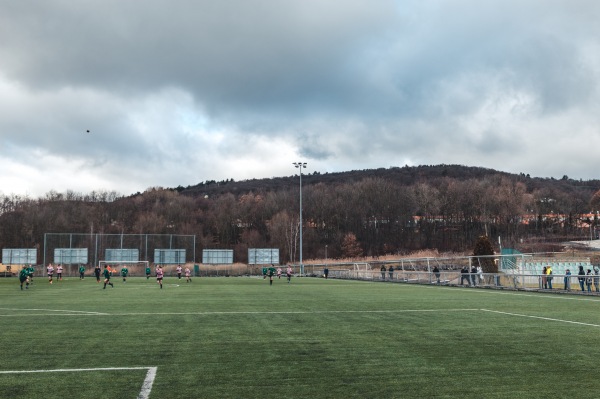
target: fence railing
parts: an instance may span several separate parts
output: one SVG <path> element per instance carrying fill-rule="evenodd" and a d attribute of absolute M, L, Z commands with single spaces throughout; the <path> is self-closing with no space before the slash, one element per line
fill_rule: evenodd
<path fill-rule="evenodd" d="M 600 275 L 595 274 L 589 275 L 572 275 L 560 274 L 546 275 L 522 273 L 463 273 L 459 270 L 442 271 L 438 273 L 421 271 L 405 271 L 383 272 L 370 270 L 366 271 L 338 270 L 333 270 L 328 272 L 328 278 L 334 278 L 358 280 L 383 281 L 408 283 L 479 287 L 500 287 L 516 289 L 527 289 L 556 290 L 596 292 L 600 293 Z"/>

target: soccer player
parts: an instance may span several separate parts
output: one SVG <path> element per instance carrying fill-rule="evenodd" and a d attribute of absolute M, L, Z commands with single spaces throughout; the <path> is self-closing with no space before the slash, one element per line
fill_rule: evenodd
<path fill-rule="evenodd" d="M 94 273 L 96 277 L 97 283 L 101 282 L 100 281 L 101 270 L 99 265 L 96 265 L 94 271 Z"/>
<path fill-rule="evenodd" d="M 29 265 L 29 267 L 27 267 L 28 274 L 29 276 L 29 283 L 32 284 L 33 284 L 33 277 L 35 269 L 34 269 L 33 265 Z"/>
<path fill-rule="evenodd" d="M 273 281 L 273 277 L 275 273 L 275 271 L 274 267 L 270 267 L 268 270 L 268 273 L 270 285 L 272 285 Z"/>
<path fill-rule="evenodd" d="M 191 272 L 189 268 L 187 266 L 185 270 L 186 282 L 191 282 Z"/>
<path fill-rule="evenodd" d="M 151 269 L 149 265 L 148 265 L 145 270 L 146 275 L 147 279 L 149 279 L 151 275 Z"/>
<path fill-rule="evenodd" d="M 107 284 L 114 288 L 113 282 L 112 284 L 110 281 L 111 275 L 111 271 L 108 267 L 108 265 L 104 265 L 104 273 L 103 271 L 104 279 L 104 285 L 103 289 L 105 289 Z"/>
<path fill-rule="evenodd" d="M 163 279 L 164 273 L 162 269 L 161 265 L 158 265 L 156 270 L 156 274 L 157 282 L 160 286 L 161 290 L 163 287 L 162 281 Z"/>
<path fill-rule="evenodd" d="M 288 284 L 290 283 L 293 272 L 293 271 L 290 265 L 288 265 L 286 272 L 286 273 Z"/>
<path fill-rule="evenodd" d="M 179 280 L 180 278 L 181 280 L 182 273 L 182 269 L 181 265 L 178 265 L 176 268 L 176 272 Z"/>
<path fill-rule="evenodd" d="M 53 265 L 50 263 L 47 267 L 47 272 L 50 285 L 51 284 L 53 283 L 53 279 L 54 269 Z"/>
<path fill-rule="evenodd" d="M 85 271 L 85 267 L 84 265 L 80 265 L 79 270 L 79 274 L 80 280 L 83 280 L 84 278 Z"/>
<path fill-rule="evenodd" d="M 28 289 L 29 283 L 29 268 L 28 268 L 24 266 L 22 270 L 20 271 L 19 275 L 20 285 L 20 289 L 23 290 L 23 283 L 26 283 L 25 289 Z"/>
<path fill-rule="evenodd" d="M 123 282 L 126 283 L 126 279 L 128 274 L 128 270 L 126 266 L 127 265 L 123 265 L 123 266 L 120 272 L 123 279 Z"/>
<path fill-rule="evenodd" d="M 282 270 L 279 266 L 277 269 L 277 275 L 278 279 L 280 279 L 282 274 Z"/>
<path fill-rule="evenodd" d="M 62 276 L 63 268 L 62 264 L 58 264 L 57 269 L 57 281 L 62 280 Z"/>

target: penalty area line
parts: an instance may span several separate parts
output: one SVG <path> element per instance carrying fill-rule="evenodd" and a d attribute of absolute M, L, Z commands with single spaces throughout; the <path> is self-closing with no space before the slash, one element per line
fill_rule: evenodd
<path fill-rule="evenodd" d="M 485 312 L 486 312 L 499 314 L 520 317 L 537 319 L 549 321 L 553 321 L 563 323 L 581 325 L 585 326 L 598 327 L 600 328 L 600 325 L 596 324 L 580 322 L 560 319 L 546 317 L 530 315 L 521 314 L 508 312 L 498 311 L 486 309 L 478 309 Z"/>

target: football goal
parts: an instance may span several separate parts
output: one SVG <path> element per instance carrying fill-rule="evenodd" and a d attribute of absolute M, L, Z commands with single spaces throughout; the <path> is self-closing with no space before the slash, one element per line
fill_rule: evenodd
<path fill-rule="evenodd" d="M 355 263 L 353 264 L 354 268 L 354 271 L 370 271 L 371 269 L 370 264 L 368 263 Z"/>
<path fill-rule="evenodd" d="M 112 271 L 114 277 L 120 274 L 122 268 L 125 267 L 128 269 L 128 276 L 144 276 L 145 274 L 146 268 L 150 266 L 149 261 L 112 261 L 102 260 L 98 263 L 101 270 L 104 270 L 104 266 L 107 265 Z"/>

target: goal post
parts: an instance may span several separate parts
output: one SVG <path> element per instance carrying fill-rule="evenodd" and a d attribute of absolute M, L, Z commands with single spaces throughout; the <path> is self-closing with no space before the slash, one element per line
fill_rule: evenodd
<path fill-rule="evenodd" d="M 145 276 L 146 268 L 150 266 L 150 261 L 116 261 L 100 260 L 98 263 L 101 273 L 104 269 L 105 265 L 110 267 L 113 273 L 113 277 L 120 276 L 120 272 L 124 266 L 128 269 L 128 276 Z"/>
<path fill-rule="evenodd" d="M 370 271 L 371 269 L 370 264 L 368 263 L 353 263 L 354 271 Z"/>

